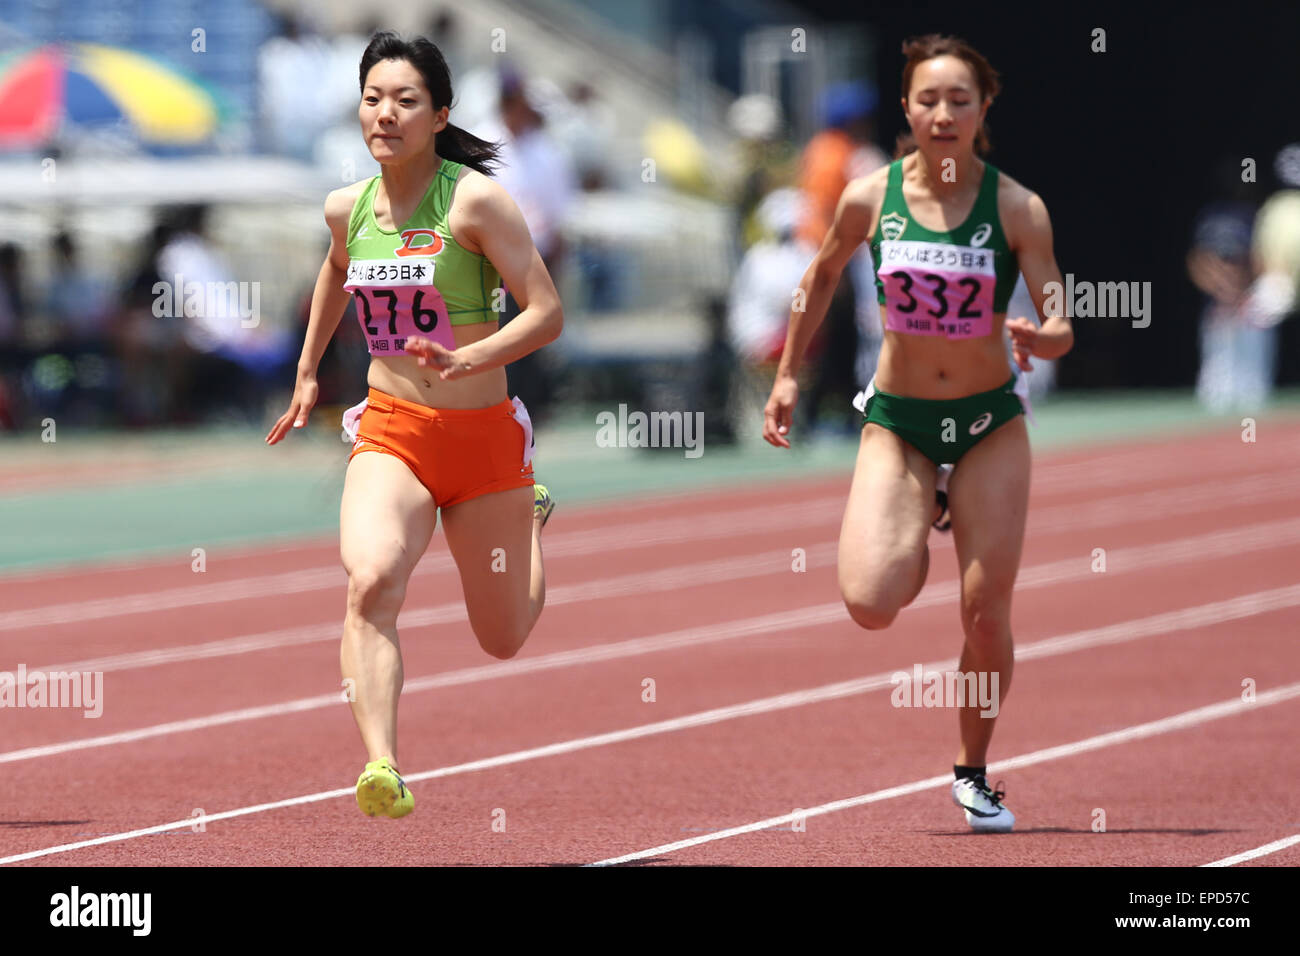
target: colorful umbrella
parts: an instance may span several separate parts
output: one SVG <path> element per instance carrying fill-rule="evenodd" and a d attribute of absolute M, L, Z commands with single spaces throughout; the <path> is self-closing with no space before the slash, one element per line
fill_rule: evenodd
<path fill-rule="evenodd" d="M 196 81 L 155 60 L 132 51 L 93 44 L 49 45 L 0 58 L 0 142 L 9 145 L 39 145 L 51 140 L 65 121 L 86 127 L 127 123 L 143 141 L 156 144 L 191 145 L 207 139 L 218 127 L 219 109 L 216 99 Z"/>

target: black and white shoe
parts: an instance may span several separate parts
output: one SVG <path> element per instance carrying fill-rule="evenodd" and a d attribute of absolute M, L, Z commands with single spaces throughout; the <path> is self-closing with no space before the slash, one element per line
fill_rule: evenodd
<path fill-rule="evenodd" d="M 939 514 L 932 524 L 935 529 L 941 532 L 948 532 L 951 528 L 951 517 L 948 507 L 948 483 L 954 467 L 951 463 L 938 466 L 936 478 L 936 503 L 940 510 Z"/>
<path fill-rule="evenodd" d="M 1016 818 L 1001 802 L 1005 794 L 1003 789 L 991 790 L 982 774 L 975 777 L 957 779 L 952 786 L 953 801 L 964 810 L 967 823 L 975 830 L 981 832 L 1011 832 Z"/>

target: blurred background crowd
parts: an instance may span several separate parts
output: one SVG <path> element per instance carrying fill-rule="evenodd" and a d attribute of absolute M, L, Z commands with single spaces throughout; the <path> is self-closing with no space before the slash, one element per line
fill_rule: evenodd
<path fill-rule="evenodd" d="M 453 73 L 453 123 L 506 146 L 499 178 L 518 203 L 566 303 L 566 331 L 559 343 L 511 368 L 511 384 L 540 423 L 565 403 L 615 400 L 644 408 L 707 410 L 712 442 L 758 436 L 751 424 L 766 398 L 796 286 L 826 233 L 845 183 L 894 159 L 899 130 L 897 49 L 903 37 L 882 20 L 835 20 L 816 5 L 740 0 L 702 4 L 568 0 L 490 0 L 452 6 L 189 0 L 0 0 L 0 429 L 31 428 L 48 416 L 66 424 L 128 428 L 217 422 L 264 424 L 290 393 L 317 269 L 329 241 L 320 210 L 326 191 L 377 173 L 357 124 L 358 62 L 371 32 L 385 27 L 427 35 L 441 48 Z M 1062 269 L 1096 281 L 1156 280 L 1154 334 L 1144 339 L 1117 339 L 1126 323 L 1077 331 L 1080 345 L 1060 370 L 1039 362 L 1031 388 L 1192 383 L 1210 410 L 1264 407 L 1288 348 L 1280 336 L 1300 282 L 1300 144 L 1258 155 L 1249 181 L 1231 142 L 1218 168 L 1199 156 L 1179 211 L 1158 224 L 1144 220 L 1176 274 L 1131 256 L 1110 271 L 1075 268 L 1119 224 L 1153 214 L 1129 207 L 1104 217 L 1106 197 L 1051 185 L 1065 159 L 1035 144 L 1033 104 L 1013 112 L 1033 80 L 967 30 L 1009 83 L 991 122 L 1023 130 L 997 164 L 1044 195 L 1053 214 Z M 846 273 L 808 360 L 800 411 L 808 428 L 838 432 L 856 427 L 849 398 L 871 378 L 881 336 L 870 257 L 864 246 Z M 351 306 L 320 368 L 321 406 L 352 405 L 363 387 L 368 356 Z M 157 285 L 255 286 L 256 317 L 210 299 L 161 304 Z M 1173 370 L 1156 374 L 1119 356 L 1131 343 Z M 1199 373 L 1169 341 L 1194 329 Z M 1034 314 L 1022 280 L 1008 314 Z M 926 28 L 961 33 L 961 25 L 939 15 Z"/>

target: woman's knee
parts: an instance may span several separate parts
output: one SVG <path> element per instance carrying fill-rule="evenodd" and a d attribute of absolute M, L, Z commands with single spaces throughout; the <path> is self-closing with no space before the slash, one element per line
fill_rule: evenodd
<path fill-rule="evenodd" d="M 406 575 L 394 567 L 381 565 L 363 565 L 350 570 L 347 599 L 349 612 L 356 613 L 367 619 L 391 617 L 395 619 L 404 599 L 406 587 Z"/>
<path fill-rule="evenodd" d="M 877 630 L 888 628 L 903 606 L 903 600 L 879 589 L 841 583 L 841 595 L 852 620 L 864 629 Z"/>
<path fill-rule="evenodd" d="M 500 661 L 507 661 L 518 653 L 528 638 L 528 632 L 522 628 L 495 628 L 495 630 L 474 633 L 478 640 L 478 645 Z"/>
<path fill-rule="evenodd" d="M 844 600 L 851 619 L 861 627 L 868 630 L 883 630 L 891 625 L 901 607 L 880 602 L 866 601 L 852 599 L 846 596 Z"/>
<path fill-rule="evenodd" d="M 929 563 L 928 547 L 923 549 L 918 559 L 900 562 L 887 577 L 886 581 L 872 580 L 846 580 L 842 577 L 840 583 L 841 595 L 852 620 L 864 629 L 877 630 L 889 627 L 900 611 L 914 600 L 924 582 Z"/>
<path fill-rule="evenodd" d="M 489 655 L 502 660 L 513 658 L 523 646 L 531 630 L 527 623 L 522 621 L 496 622 L 489 625 L 471 623 L 480 646 Z"/>
<path fill-rule="evenodd" d="M 1010 640 L 1010 601 L 1004 598 L 984 595 L 963 596 L 962 603 L 962 623 L 967 639 L 986 646 L 996 646 Z"/>

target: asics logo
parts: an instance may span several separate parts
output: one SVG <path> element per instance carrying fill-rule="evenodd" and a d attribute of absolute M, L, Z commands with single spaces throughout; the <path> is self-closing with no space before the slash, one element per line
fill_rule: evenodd
<path fill-rule="evenodd" d="M 969 432 L 972 436 L 982 433 L 992 421 L 992 412 L 985 412 L 970 425 Z"/>
<path fill-rule="evenodd" d="M 990 223 L 984 223 L 979 226 L 972 235 L 970 241 L 971 246 L 981 247 L 987 242 L 991 235 L 992 227 Z"/>

